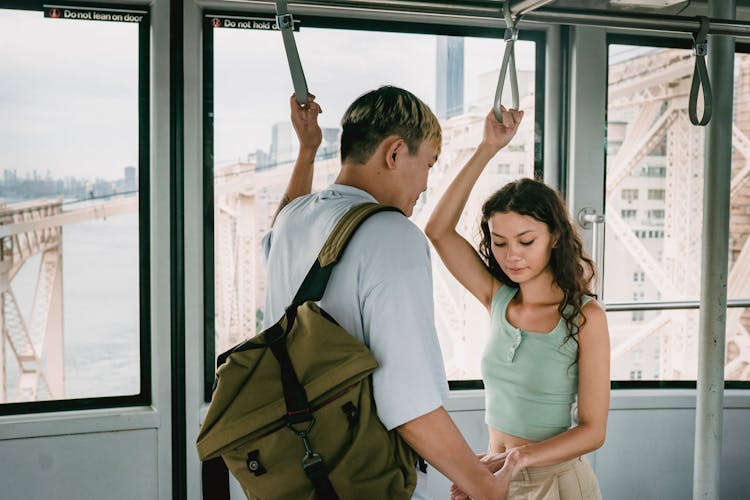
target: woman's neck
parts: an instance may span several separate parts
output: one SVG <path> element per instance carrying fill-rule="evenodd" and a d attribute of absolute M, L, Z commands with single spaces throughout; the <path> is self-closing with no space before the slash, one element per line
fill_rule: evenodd
<path fill-rule="evenodd" d="M 526 282 L 519 284 L 520 291 L 516 296 L 517 300 L 522 304 L 527 305 L 546 305 L 559 304 L 563 299 L 564 293 L 555 282 L 553 275 L 549 272 L 545 272 Z"/>

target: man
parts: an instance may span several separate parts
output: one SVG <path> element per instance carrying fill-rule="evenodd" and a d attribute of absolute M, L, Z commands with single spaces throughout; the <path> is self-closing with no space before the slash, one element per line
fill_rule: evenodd
<path fill-rule="evenodd" d="M 394 206 L 404 213 L 382 212 L 367 220 L 352 238 L 340 261 L 336 264 L 320 304 L 341 326 L 369 347 L 380 366 L 373 374 L 373 390 L 379 418 L 388 430 L 395 429 L 416 452 L 474 499 L 505 499 L 517 454 L 509 455 L 503 468 L 493 476 L 477 459 L 442 405 L 448 389 L 435 327 L 429 246 L 423 233 L 409 219 L 420 194 L 426 189 L 428 174 L 440 151 L 441 131 L 437 118 L 423 102 L 404 89 L 386 86 L 362 95 L 349 108 L 342 119 L 341 170 L 334 184 L 321 192 L 310 195 L 314 157 L 321 140 L 317 119 L 320 108 L 312 95 L 309 106 L 301 109 L 292 98 L 292 120 L 300 140 L 300 151 L 282 207 L 264 244 L 268 262 L 268 288 L 264 327 L 281 318 L 334 226 L 352 206 L 371 201 Z M 414 498 L 426 498 L 426 476 L 420 472 Z"/>

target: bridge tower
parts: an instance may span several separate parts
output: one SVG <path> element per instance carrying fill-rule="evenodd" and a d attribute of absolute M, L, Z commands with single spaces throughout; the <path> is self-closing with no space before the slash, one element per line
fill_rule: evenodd
<path fill-rule="evenodd" d="M 0 208 L 0 226 L 13 226 L 26 225 L 28 229 L 1 236 L 0 241 L 0 320 L 2 327 L 0 386 L 0 402 L 9 401 L 6 359 L 13 357 L 18 367 L 15 389 L 10 399 L 14 402 L 33 401 L 40 399 L 59 399 L 64 397 L 63 297 L 62 292 L 62 227 L 35 226 L 36 222 L 62 213 L 62 198 L 44 203 L 32 203 Z M 30 314 L 22 314 L 12 284 L 13 279 L 21 268 L 35 255 L 40 255 L 39 269 Z"/>

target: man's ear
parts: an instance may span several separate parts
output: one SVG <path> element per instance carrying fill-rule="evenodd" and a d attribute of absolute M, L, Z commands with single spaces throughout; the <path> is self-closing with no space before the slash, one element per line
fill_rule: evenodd
<path fill-rule="evenodd" d="M 397 167 L 396 162 L 399 154 L 402 154 L 406 147 L 404 140 L 402 138 L 394 136 L 390 138 L 386 139 L 385 160 L 388 169 L 394 169 Z"/>

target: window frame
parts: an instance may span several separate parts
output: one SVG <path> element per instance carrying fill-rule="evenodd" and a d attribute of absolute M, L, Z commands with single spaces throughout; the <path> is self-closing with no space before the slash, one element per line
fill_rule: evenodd
<path fill-rule="evenodd" d="M 152 401 L 151 328 L 150 215 L 150 138 L 151 129 L 150 114 L 151 12 L 149 6 L 87 2 L 56 2 L 54 6 L 70 6 L 78 9 L 107 10 L 116 9 L 143 15 L 142 21 L 138 23 L 138 205 L 139 314 L 139 393 L 133 395 L 103 396 L 0 404 L 0 416 L 12 415 L 128 407 L 150 405 Z M 43 13 L 48 2 L 15 0 L 0 0 L 0 9 Z"/>
<path fill-rule="evenodd" d="M 607 65 L 605 69 L 606 73 L 606 89 L 609 83 L 609 51 L 610 45 L 627 45 L 691 50 L 693 46 L 691 39 L 671 36 L 641 35 L 614 33 L 606 33 L 606 45 Z M 646 303 L 634 301 L 630 302 L 604 303 L 604 307 L 607 312 L 615 311 L 619 312 L 638 311 L 658 311 L 672 309 L 700 309 L 700 301 L 668 301 L 660 299 Z M 611 389 L 697 389 L 697 381 L 692 380 L 611 380 Z M 741 307 L 745 308 L 750 307 L 750 297 L 740 299 L 727 299 L 727 309 Z M 750 389 L 750 381 L 730 381 L 724 380 L 724 389 Z M 735 43 L 735 54 L 750 54 L 750 43 Z M 608 109 L 608 93 L 605 93 L 605 113 Z M 648 168 L 667 168 L 654 166 Z"/>
<path fill-rule="evenodd" d="M 301 27 L 355 30 L 361 31 L 405 33 L 503 39 L 504 30 L 491 28 L 423 22 L 389 21 L 363 19 L 345 19 L 334 17 L 295 14 L 295 20 L 299 20 Z M 203 276 L 204 284 L 204 401 L 208 403 L 211 399 L 216 368 L 215 335 L 215 307 L 214 230 L 213 209 L 214 205 L 213 182 L 203 182 L 204 236 L 203 242 L 204 270 Z M 267 12 L 204 9 L 202 14 L 203 54 L 203 178 L 212 180 L 214 176 L 213 161 L 213 29 L 208 21 L 210 17 L 231 16 L 241 18 L 274 17 Z M 535 178 L 544 179 L 545 109 L 545 94 L 547 30 L 543 27 L 536 29 L 524 29 L 519 34 L 518 39 L 536 43 L 535 72 L 534 163 L 533 170 Z M 484 388 L 481 380 L 448 381 L 450 390 Z"/>

